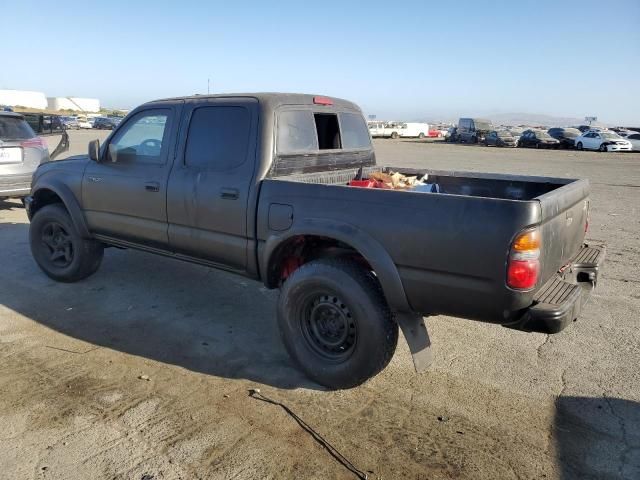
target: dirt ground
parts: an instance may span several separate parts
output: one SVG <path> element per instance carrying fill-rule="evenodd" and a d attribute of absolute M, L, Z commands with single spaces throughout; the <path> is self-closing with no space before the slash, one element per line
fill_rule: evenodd
<path fill-rule="evenodd" d="M 274 304 L 277 294 L 254 282 L 222 272 L 129 250 L 108 249 L 99 273 L 78 284 L 58 284 L 41 273 L 30 256 L 27 239 L 28 220 L 18 201 L 0 203 L 0 479 L 348 479 L 357 477 L 338 462 L 282 408 L 249 396 L 249 389 L 259 388 L 263 394 L 288 406 L 372 479 L 507 479 L 640 478 L 640 278 L 640 155 L 506 149 L 391 140 L 375 142 L 379 164 L 588 178 L 592 181 L 591 239 L 608 242 L 608 256 L 600 283 L 578 321 L 558 335 L 529 334 L 441 315 L 426 320 L 434 343 L 435 363 L 425 374 L 414 374 L 408 349 L 402 340 L 388 369 L 366 384 L 350 391 L 329 392 L 307 380 L 289 359 L 277 333 Z M 73 153 L 82 152 L 94 132 L 72 132 Z"/>

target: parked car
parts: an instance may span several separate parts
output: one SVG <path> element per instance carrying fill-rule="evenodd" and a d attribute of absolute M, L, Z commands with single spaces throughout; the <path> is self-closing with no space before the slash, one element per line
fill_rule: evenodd
<path fill-rule="evenodd" d="M 429 135 L 429 125 L 426 123 L 422 123 L 408 122 L 406 123 L 401 123 L 399 126 L 398 135 L 403 138 L 417 138 L 421 139 Z"/>
<path fill-rule="evenodd" d="M 581 125 L 574 128 L 579 129 L 581 133 L 584 133 L 588 131 L 604 131 L 608 129 L 605 129 L 607 128 L 588 125 Z"/>
<path fill-rule="evenodd" d="M 510 132 L 506 130 L 501 130 L 499 131 L 493 131 L 486 135 L 483 143 L 485 146 L 510 147 L 516 147 L 516 142 Z"/>
<path fill-rule="evenodd" d="M 422 316 L 444 314 L 501 324 L 522 331 L 558 332 L 574 321 L 596 281 L 604 256 L 603 246 L 585 245 L 589 204 L 588 180 L 393 168 L 406 176 L 428 177 L 431 194 L 409 189 L 361 188 L 363 179 L 391 177 L 391 168 L 378 165 L 364 118 L 356 104 L 341 99 L 294 94 L 245 94 L 218 96 L 196 96 L 156 101 L 137 107 L 100 147 L 98 139 L 89 143 L 88 156 L 41 164 L 33 177 L 32 192 L 26 203 L 30 221 L 29 238 L 32 255 L 43 272 L 57 281 L 74 282 L 90 276 L 99 269 L 105 245 L 132 248 L 231 271 L 263 282 L 267 288 L 279 288 L 277 318 L 285 348 L 311 379 L 330 388 L 352 388 L 378 373 L 390 362 L 396 347 L 399 327 L 404 331 L 417 371 L 429 366 L 430 342 Z"/>
<path fill-rule="evenodd" d="M 114 129 L 117 125 L 117 122 L 113 119 L 106 117 L 96 117 L 93 124 L 93 128 L 98 129 L 106 129 L 110 130 Z"/>
<path fill-rule="evenodd" d="M 78 128 L 81 129 L 89 129 L 93 128 L 93 126 L 92 122 L 90 122 L 88 118 L 83 116 L 78 116 L 77 119 Z"/>
<path fill-rule="evenodd" d="M 62 116 L 61 119 L 63 124 L 66 129 L 79 129 L 78 121 L 76 117 L 70 116 Z"/>
<path fill-rule="evenodd" d="M 573 128 L 550 128 L 547 133 L 552 137 L 556 139 L 560 142 L 560 147 L 565 148 L 575 148 L 575 139 L 582 134 L 581 133 L 580 130 Z"/>
<path fill-rule="evenodd" d="M 466 143 L 477 143 L 483 141 L 485 135 L 494 130 L 494 129 L 489 120 L 473 118 L 460 118 L 457 127 L 457 137 L 459 142 Z"/>
<path fill-rule="evenodd" d="M 632 143 L 615 133 L 608 131 L 596 131 L 590 130 L 575 139 L 576 148 L 579 150 L 587 149 L 588 150 L 597 150 L 603 152 L 630 151 L 632 150 Z"/>
<path fill-rule="evenodd" d="M 457 127 L 452 127 L 447 130 L 447 131 L 444 137 L 445 142 L 449 142 L 454 143 L 458 141 L 457 136 Z"/>
<path fill-rule="evenodd" d="M 558 140 L 552 137 L 544 130 L 538 130 L 530 129 L 523 132 L 517 143 L 518 147 L 550 148 L 558 148 L 560 144 Z"/>
<path fill-rule="evenodd" d="M 29 194 L 32 175 L 40 164 L 49 160 L 48 146 L 44 139 L 36 135 L 31 127 L 25 120 L 23 115 L 16 113 L 0 111 L 0 198 L 13 197 L 24 197 Z"/>
<path fill-rule="evenodd" d="M 632 132 L 632 133 L 626 136 L 625 139 L 626 140 L 631 143 L 633 152 L 634 151 L 640 151 L 640 133 L 636 132 Z"/>

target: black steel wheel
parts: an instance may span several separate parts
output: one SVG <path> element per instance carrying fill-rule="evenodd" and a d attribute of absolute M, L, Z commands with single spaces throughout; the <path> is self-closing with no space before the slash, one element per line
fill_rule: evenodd
<path fill-rule="evenodd" d="M 346 304 L 336 295 L 332 293 L 322 293 L 311 297 L 303 304 L 300 318 L 301 330 L 310 347 L 314 349 L 318 354 L 324 356 L 331 361 L 343 361 L 352 353 L 356 343 L 357 335 L 356 323 Z"/>
<path fill-rule="evenodd" d="M 398 327 L 386 303 L 380 286 L 375 276 L 356 262 L 343 258 L 327 258 L 309 262 L 292 273 L 283 285 L 278 302 L 278 321 L 283 342 L 289 353 L 308 377 L 320 384 L 333 389 L 345 389 L 359 385 L 383 370 L 392 358 L 398 340 Z"/>
<path fill-rule="evenodd" d="M 39 267 L 50 277 L 58 281 L 67 282 L 74 282 L 86 278 L 98 270 L 103 257 L 103 245 L 95 240 L 81 237 L 63 204 L 51 204 L 38 209 L 32 219 L 29 231 L 31 252 Z"/>

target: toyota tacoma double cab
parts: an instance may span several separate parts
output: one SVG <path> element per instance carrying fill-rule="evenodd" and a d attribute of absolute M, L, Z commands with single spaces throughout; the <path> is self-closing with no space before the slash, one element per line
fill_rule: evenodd
<path fill-rule="evenodd" d="M 442 314 L 502 325 L 517 330 L 556 333 L 576 319 L 596 280 L 605 255 L 604 246 L 585 243 L 589 213 L 589 184 L 587 180 L 393 168 L 377 165 L 366 122 L 356 104 L 335 98 L 296 94 L 241 94 L 184 97 L 154 101 L 134 109 L 101 144 L 96 140 L 89 143 L 88 155 L 40 165 L 33 177 L 31 193 L 26 202 L 30 221 L 30 246 L 34 259 L 47 276 L 62 282 L 77 282 L 98 271 L 105 247 L 132 248 L 226 270 L 263 282 L 269 289 L 280 289 L 277 316 L 283 342 L 292 358 L 311 379 L 330 388 L 349 388 L 359 385 L 385 368 L 394 353 L 400 328 L 409 344 L 416 370 L 424 370 L 431 362 L 431 344 L 423 317 Z M 362 188 L 362 180 L 399 174 L 420 179 L 428 188 Z"/>

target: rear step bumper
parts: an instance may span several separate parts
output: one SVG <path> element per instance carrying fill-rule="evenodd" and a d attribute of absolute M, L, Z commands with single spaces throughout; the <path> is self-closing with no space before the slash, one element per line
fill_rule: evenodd
<path fill-rule="evenodd" d="M 545 333 L 557 333 L 577 319 L 592 290 L 596 286 L 599 272 L 605 258 L 606 250 L 605 245 L 585 245 L 569 264 L 554 276 L 536 292 L 533 303 L 517 324 L 510 327 L 520 330 Z"/>

